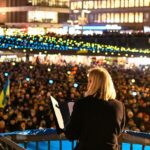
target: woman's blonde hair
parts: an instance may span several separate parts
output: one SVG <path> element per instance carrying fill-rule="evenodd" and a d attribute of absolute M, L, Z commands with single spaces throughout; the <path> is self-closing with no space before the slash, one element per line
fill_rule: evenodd
<path fill-rule="evenodd" d="M 85 96 L 91 96 L 89 95 L 98 96 L 99 99 L 108 100 L 117 98 L 116 97 L 116 93 L 112 79 L 110 75 L 106 69 L 102 67 L 97 67 L 95 68 L 94 68 L 89 71 L 88 78 L 88 85 L 87 90 L 85 94 Z"/>

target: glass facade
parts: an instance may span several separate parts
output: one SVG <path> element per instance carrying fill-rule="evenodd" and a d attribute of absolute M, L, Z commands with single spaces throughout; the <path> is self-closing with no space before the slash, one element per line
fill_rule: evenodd
<path fill-rule="evenodd" d="M 95 22 L 104 23 L 135 23 L 133 22 L 139 23 L 143 22 L 143 13 L 141 12 L 134 13 L 128 12 L 124 12 L 126 13 L 98 13 L 98 21 L 96 17 Z M 94 18 L 94 15 L 93 16 Z"/>
<path fill-rule="evenodd" d="M 89 23 L 94 23 L 92 22 L 99 23 L 140 23 L 144 22 L 144 16 L 143 12 L 124 12 L 120 13 L 91 13 L 88 15 L 88 19 Z M 80 15 L 75 14 L 74 17 L 75 19 L 76 17 L 75 21 L 78 17 L 79 18 Z"/>
<path fill-rule="evenodd" d="M 28 0 L 28 3 L 34 6 L 48 6 L 52 7 L 54 6 L 57 7 L 55 6 L 64 7 L 69 7 L 69 0 Z"/>
<path fill-rule="evenodd" d="M 56 12 L 42 11 L 29 11 L 28 14 L 28 22 L 35 22 L 50 23 L 57 23 L 58 21 L 58 13 Z"/>
<path fill-rule="evenodd" d="M 81 15 L 80 10 L 89 10 L 90 12 L 90 14 L 88 14 L 88 22 L 91 23 L 95 22 L 96 23 L 138 23 L 149 22 L 150 14 L 150 0 L 71 0 L 71 10 L 79 10 L 79 13 L 73 13 L 75 17 L 76 18 L 77 18 Z M 140 8 L 144 7 L 142 8 L 149 8 L 145 11 L 144 11 L 141 9 Z M 83 6 L 82 4 L 83 1 Z"/>
<path fill-rule="evenodd" d="M 71 7 L 73 10 L 78 9 L 82 9 L 82 2 L 81 1 L 77 2 L 73 3 L 75 2 L 71 3 Z M 86 5 L 85 2 L 84 4 Z M 88 9 L 88 6 L 87 7 Z"/>
<path fill-rule="evenodd" d="M 105 8 L 126 8 L 137 7 L 150 6 L 150 0 L 83 0 L 83 9 L 89 9 L 100 8 L 98 9 Z M 71 4 L 71 9 L 82 9 L 82 2 L 80 1 L 72 1 Z"/>
<path fill-rule="evenodd" d="M 22 24 L 31 25 L 31 26 L 35 24 L 36 25 L 37 24 L 43 26 L 48 26 L 49 22 L 51 24 L 60 24 L 68 21 L 69 19 L 69 0 L 0 0 L 0 7 L 3 7 L 1 11 L 2 11 L 0 23 L 5 24 L 5 23 L 9 23 L 10 26 L 14 26 L 13 25 L 17 27 L 26 26 Z"/>

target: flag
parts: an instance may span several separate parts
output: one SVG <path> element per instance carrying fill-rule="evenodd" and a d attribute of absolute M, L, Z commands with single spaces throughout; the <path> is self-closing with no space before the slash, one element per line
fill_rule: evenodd
<path fill-rule="evenodd" d="M 7 103 L 8 100 L 10 96 L 10 82 L 8 78 L 4 85 L 4 87 L 0 94 L 0 108 L 4 108 Z"/>

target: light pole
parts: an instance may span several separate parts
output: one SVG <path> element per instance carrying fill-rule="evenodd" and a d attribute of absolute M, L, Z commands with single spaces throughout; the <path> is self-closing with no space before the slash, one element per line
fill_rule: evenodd
<path fill-rule="evenodd" d="M 87 24 L 88 23 L 88 19 L 85 15 L 85 14 L 89 14 L 91 12 L 88 10 L 81 10 L 81 17 L 78 18 L 79 25 L 81 25 L 81 34 L 83 34 L 83 26 Z"/>
<path fill-rule="evenodd" d="M 81 26 L 81 34 L 83 34 L 83 30 L 84 24 L 85 26 L 88 22 L 88 19 L 85 15 L 90 13 L 92 11 L 86 10 L 80 10 L 82 11 L 77 10 L 73 10 L 73 13 L 77 14 L 78 13 L 79 14 L 80 12 L 79 18 L 78 16 L 78 20 L 73 20 L 75 21 L 69 20 L 69 22 L 74 22 L 72 24 L 73 26 L 75 22 L 75 25 L 77 23 L 79 23 L 77 24 Z M 67 22 L 68 22 L 68 21 L 67 20 Z"/>
<path fill-rule="evenodd" d="M 78 20 L 73 20 L 75 21 L 71 20 L 67 20 L 68 25 L 67 34 L 69 34 L 70 26 L 71 24 L 71 27 L 78 23 Z"/>

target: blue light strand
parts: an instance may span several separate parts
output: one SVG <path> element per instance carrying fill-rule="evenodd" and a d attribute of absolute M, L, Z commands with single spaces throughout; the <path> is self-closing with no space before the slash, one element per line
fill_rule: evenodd
<path fill-rule="evenodd" d="M 141 48 L 140 50 L 121 47 L 120 48 L 116 46 L 106 45 L 94 43 L 85 42 L 81 41 L 79 42 L 75 40 L 69 39 L 65 39 L 57 37 L 52 36 L 42 36 L 38 35 L 34 36 L 26 35 L 22 35 L 24 36 L 0 36 L 0 49 L 30 49 L 32 48 L 34 50 L 59 50 L 66 51 L 73 50 L 77 51 L 82 50 L 86 50 L 90 52 L 95 52 L 102 53 L 106 52 L 113 53 L 129 53 L 129 52 L 134 54 L 135 53 L 146 55 L 146 54 L 150 54 L 150 49 L 142 50 Z"/>

